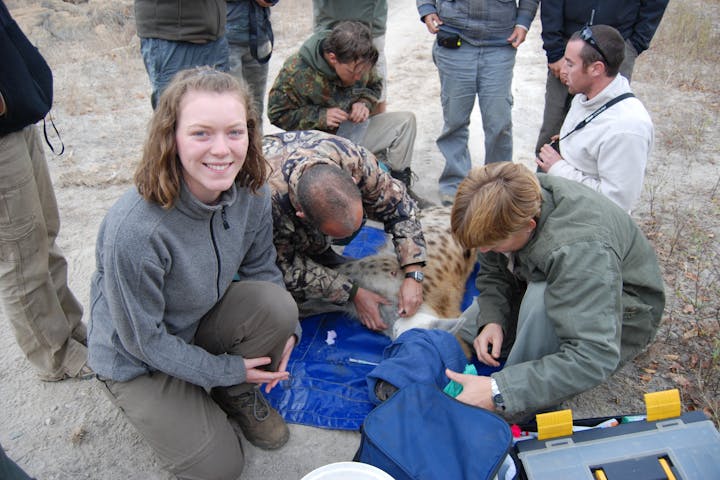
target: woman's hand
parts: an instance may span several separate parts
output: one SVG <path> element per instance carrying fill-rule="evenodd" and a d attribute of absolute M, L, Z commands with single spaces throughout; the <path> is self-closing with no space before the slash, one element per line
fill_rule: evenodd
<path fill-rule="evenodd" d="M 274 372 L 259 368 L 257 368 L 271 364 L 271 358 L 266 356 L 267 357 L 251 358 L 245 358 L 244 362 L 246 370 L 246 382 L 256 384 L 271 383 L 276 384 L 280 381 L 287 380 L 290 374 L 286 371 L 282 371 Z"/>
<path fill-rule="evenodd" d="M 491 378 L 486 376 L 480 376 L 464 374 L 456 372 L 446 368 L 445 374 L 452 380 L 462 385 L 463 389 L 461 393 L 456 397 L 457 400 L 467 404 L 487 409 L 494 412 L 495 407 L 492 396 Z"/>
<path fill-rule="evenodd" d="M 296 335 L 291 335 L 287 341 L 284 348 L 278 367 L 278 373 L 282 372 L 287 373 L 289 379 L 289 372 L 287 372 L 287 367 L 291 353 L 295 346 L 297 341 Z M 267 384 L 265 390 L 268 394 L 281 380 L 273 380 Z"/>
<path fill-rule="evenodd" d="M 473 343 L 476 355 L 480 361 L 487 365 L 496 367 L 501 364 L 497 361 L 500 357 L 504 334 L 501 326 L 496 323 L 490 323 L 485 325 L 480 333 L 475 339 Z"/>

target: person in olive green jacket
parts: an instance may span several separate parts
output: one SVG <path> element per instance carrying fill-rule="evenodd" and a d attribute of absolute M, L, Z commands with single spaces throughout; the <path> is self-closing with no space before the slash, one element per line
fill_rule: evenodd
<path fill-rule="evenodd" d="M 268 95 L 268 117 L 272 124 L 287 131 L 304 130 L 319 130 L 346 138 L 368 149 L 389 168 L 393 177 L 402 181 L 408 188 L 408 192 L 421 209 L 430 204 L 415 194 L 410 187 L 414 176 L 411 167 L 416 135 L 416 118 L 412 112 L 387 112 L 374 114 L 382 91 L 382 81 L 374 67 L 379 55 L 372 41 L 370 28 L 361 22 L 353 21 L 340 21 L 332 30 L 316 33 L 303 43 L 298 52 L 288 57 L 279 72 Z"/>
<path fill-rule="evenodd" d="M 574 181 L 531 172 L 523 165 L 501 162 L 474 169 L 460 185 L 451 216 L 452 232 L 465 248 L 479 247 L 481 266 L 476 283 L 480 293 L 473 304 L 464 314 L 468 320 L 461 333 L 483 363 L 493 366 L 507 353 L 505 366 L 490 377 L 466 375 L 446 370 L 449 378 L 462 384 L 464 389 L 457 399 L 510 416 L 548 408 L 599 384 L 642 351 L 655 336 L 665 304 L 663 279 L 653 248 L 631 217 L 606 197 Z"/>

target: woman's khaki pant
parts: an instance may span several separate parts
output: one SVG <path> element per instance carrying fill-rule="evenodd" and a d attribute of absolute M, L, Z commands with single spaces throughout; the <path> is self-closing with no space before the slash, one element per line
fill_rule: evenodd
<path fill-rule="evenodd" d="M 116 382 L 106 379 L 101 382 L 111 400 L 125 415 L 155 451 L 166 467 L 180 479 L 227 480 L 239 478 L 244 464 L 244 456 L 240 441 L 226 415 L 203 388 L 156 371 L 125 382 Z M 269 356 L 273 359 L 268 369 L 276 370 L 286 341 L 295 331 L 298 321 L 297 308 L 293 299 L 285 289 L 272 283 L 245 281 L 233 283 L 218 304 L 202 320 L 195 336 L 195 344 L 214 354 L 226 353 L 251 358 Z M 249 390 L 254 386 L 246 383 L 234 387 L 233 395 Z"/>

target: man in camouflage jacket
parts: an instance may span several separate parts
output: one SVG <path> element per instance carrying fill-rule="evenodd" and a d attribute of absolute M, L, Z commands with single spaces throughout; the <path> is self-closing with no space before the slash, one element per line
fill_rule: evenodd
<path fill-rule="evenodd" d="M 268 116 L 272 124 L 285 130 L 319 130 L 343 136 L 367 148 L 387 164 L 393 176 L 410 186 L 412 157 L 416 133 L 416 121 L 413 112 L 389 112 L 372 114 L 378 105 L 382 92 L 382 80 L 374 68 L 379 53 L 373 44 L 370 29 L 361 22 L 345 21 L 338 23 L 333 29 L 319 32 L 310 37 L 302 46 L 298 52 L 287 58 L 269 93 L 268 102 Z"/>
<path fill-rule="evenodd" d="M 369 328 L 377 330 L 387 328 L 379 314 L 379 303 L 390 303 L 378 294 L 359 287 L 353 280 L 332 269 L 324 260 L 332 257 L 330 235 L 339 236 L 324 221 L 318 226 L 310 219 L 318 215 L 307 215 L 298 194 L 298 184 L 302 176 L 317 165 L 330 165 L 346 172 L 348 179 L 358 187 L 362 213 L 347 233 L 351 233 L 359 227 L 363 215 L 384 224 L 385 232 L 391 235 L 399 263 L 406 275 L 399 292 L 399 316 L 412 316 L 422 302 L 422 277 L 413 272 L 421 272 L 426 259 L 426 248 L 420 222 L 416 219 L 416 207 L 402 183 L 394 179 L 380 168 L 376 159 L 368 150 L 343 138 L 317 131 L 298 131 L 265 136 L 263 142 L 263 153 L 274 170 L 269 182 L 272 192 L 272 209 L 274 228 L 274 242 L 277 252 L 277 263 L 283 275 L 286 286 L 300 306 L 301 314 L 318 313 L 318 307 L 325 304 L 324 311 L 332 310 L 336 306 L 354 302 L 362 323 Z M 303 305 L 311 303 L 315 309 L 312 313 L 303 309 Z M 345 217 L 353 215 L 346 212 Z"/>

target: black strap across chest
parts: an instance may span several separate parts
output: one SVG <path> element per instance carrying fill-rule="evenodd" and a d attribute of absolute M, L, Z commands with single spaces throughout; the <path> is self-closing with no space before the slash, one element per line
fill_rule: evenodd
<path fill-rule="evenodd" d="M 635 97 L 634 93 L 628 92 L 625 93 L 613 98 L 586 117 L 576 125 L 574 129 L 563 136 L 560 140 L 563 140 L 571 134 L 583 128 L 599 115 L 612 106 L 621 101 L 628 98 Z"/>

